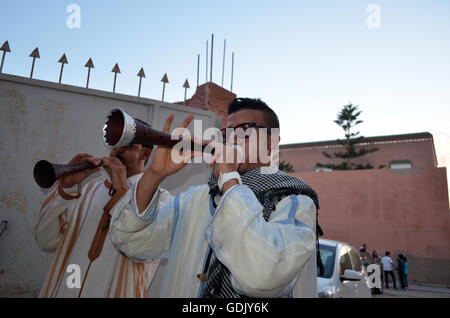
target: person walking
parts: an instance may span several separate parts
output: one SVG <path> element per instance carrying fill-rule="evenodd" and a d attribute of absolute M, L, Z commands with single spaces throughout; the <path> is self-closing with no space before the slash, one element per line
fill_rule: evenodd
<path fill-rule="evenodd" d="M 390 251 L 386 251 L 384 257 L 382 257 L 381 262 L 382 262 L 385 279 L 385 288 L 388 289 L 389 287 L 389 275 L 390 275 L 393 281 L 394 288 L 396 289 L 397 288 L 395 275 L 393 269 L 393 262 L 391 257 L 390 256 Z"/>

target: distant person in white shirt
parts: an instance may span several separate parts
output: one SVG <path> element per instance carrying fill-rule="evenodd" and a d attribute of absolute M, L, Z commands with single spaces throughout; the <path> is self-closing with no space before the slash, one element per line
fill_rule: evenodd
<path fill-rule="evenodd" d="M 396 289 L 396 280 L 393 269 L 393 265 L 392 264 L 393 262 L 390 256 L 391 252 L 387 251 L 386 250 L 384 258 L 383 256 L 381 260 L 383 266 L 385 277 L 385 288 L 388 289 L 389 287 L 389 276 L 390 274 L 393 281 L 394 288 Z"/>

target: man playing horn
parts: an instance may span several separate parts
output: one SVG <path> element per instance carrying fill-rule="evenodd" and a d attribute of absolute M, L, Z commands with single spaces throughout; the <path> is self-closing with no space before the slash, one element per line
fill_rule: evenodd
<path fill-rule="evenodd" d="M 317 297 L 316 236 L 316 212 L 318 208 L 318 197 L 312 188 L 300 179 L 288 176 L 261 158 L 260 153 L 262 148 L 273 155 L 279 143 L 279 135 L 272 136 L 279 127 L 277 115 L 265 103 L 258 99 L 238 98 L 229 105 L 227 127 L 237 132 L 231 134 L 224 147 L 216 147 L 212 164 L 214 168 L 209 184 L 200 185 L 174 196 L 161 189 L 160 184 L 164 179 L 186 166 L 186 161 L 178 163 L 174 162 L 170 147 L 158 147 L 151 165 L 146 170 L 140 181 L 125 194 L 122 206 L 114 208 L 110 232 L 113 243 L 130 257 L 137 260 L 157 258 L 169 258 L 161 293 L 161 297 L 204 297 L 219 298 L 242 297 Z M 237 158 L 237 146 L 244 150 L 243 160 L 232 160 L 228 157 L 229 149 L 233 158 Z M 163 130 L 168 133 L 173 119 L 171 114 Z M 192 119 L 188 117 L 182 125 L 185 129 Z M 253 161 L 249 159 L 256 153 L 258 157 Z"/>
<path fill-rule="evenodd" d="M 108 158 L 95 158 L 88 154 L 77 154 L 69 164 L 88 162 L 96 166 L 102 166 L 109 176 L 109 180 L 103 181 L 93 180 L 81 188 L 81 183 L 89 176 L 98 171 L 99 167 L 63 177 L 55 188 L 43 203 L 35 230 L 35 238 L 40 248 L 45 251 L 57 252 L 40 292 L 40 297 L 147 297 L 147 291 L 159 265 L 159 260 L 147 259 L 141 262 L 132 261 L 113 246 L 107 235 L 109 227 L 111 209 L 116 205 L 129 188 L 133 187 L 143 175 L 144 167 L 152 151 L 153 145 L 130 144 L 130 146 L 113 148 Z"/>

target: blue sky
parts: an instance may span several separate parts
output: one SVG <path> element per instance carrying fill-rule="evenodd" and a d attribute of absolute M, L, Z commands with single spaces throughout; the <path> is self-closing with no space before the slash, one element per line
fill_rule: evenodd
<path fill-rule="evenodd" d="M 161 77 L 167 72 L 170 82 L 166 88 L 166 102 L 182 101 L 184 95 L 183 82 L 188 78 L 192 88 L 196 83 L 197 54 L 201 54 L 200 83 L 205 83 L 205 59 L 206 42 L 214 32 L 214 81 L 221 85 L 223 40 L 227 39 L 225 88 L 230 89 L 231 51 L 236 52 L 234 90 L 240 97 L 260 97 L 276 110 L 280 117 L 282 143 L 302 142 L 335 139 L 343 135 L 341 129 L 333 123 L 337 112 L 349 101 L 360 106 L 364 122 L 359 129 L 364 136 L 386 135 L 429 131 L 435 136 L 440 164 L 450 164 L 450 1 L 401 1 L 354 0 L 332 1 L 316 1 L 232 0 L 226 1 L 176 0 L 156 1 L 82 0 L 2 1 L 0 15 L 0 43 L 9 40 L 12 51 L 6 58 L 3 72 L 28 77 L 32 60 L 28 56 L 35 47 L 39 47 L 41 59 L 36 62 L 34 78 L 52 81 L 58 81 L 60 66 L 57 61 L 65 52 L 69 61 L 64 70 L 63 83 L 84 87 L 87 71 L 84 66 L 90 56 L 96 67 L 91 73 L 90 87 L 111 92 L 113 80 L 112 68 L 117 61 L 122 72 L 118 77 L 117 92 L 137 96 L 139 68 L 143 66 L 147 76 L 143 83 L 141 96 L 160 100 L 162 90 Z M 81 10 L 81 28 L 67 28 L 67 6 L 77 3 Z M 367 25 L 369 3 L 380 7 L 380 28 L 370 29 Z"/>

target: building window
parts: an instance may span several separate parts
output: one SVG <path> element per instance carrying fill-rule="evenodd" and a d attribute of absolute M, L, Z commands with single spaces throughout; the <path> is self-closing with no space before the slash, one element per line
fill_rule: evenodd
<path fill-rule="evenodd" d="M 315 172 L 329 172 L 334 170 L 332 168 L 318 167 L 316 169 L 315 167 Z"/>
<path fill-rule="evenodd" d="M 409 160 L 392 160 L 390 163 L 390 169 L 411 169 L 412 167 L 412 162 Z"/>

